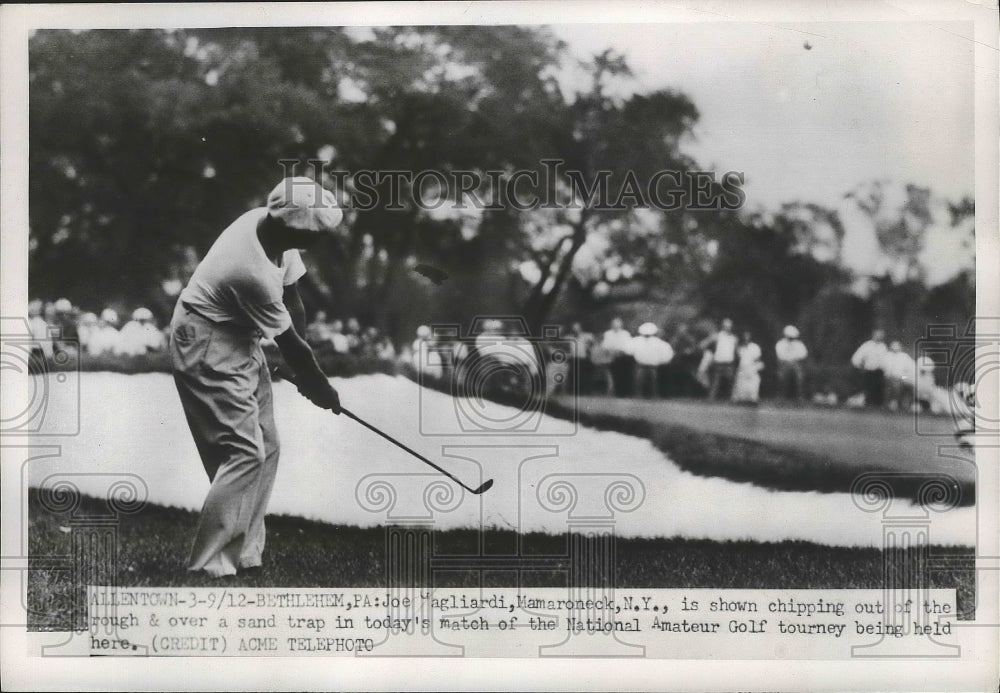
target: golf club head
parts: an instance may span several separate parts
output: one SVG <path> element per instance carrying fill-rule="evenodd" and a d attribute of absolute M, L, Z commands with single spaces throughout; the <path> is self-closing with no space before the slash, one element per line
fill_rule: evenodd
<path fill-rule="evenodd" d="M 479 487 L 470 492 L 476 495 L 481 494 L 490 489 L 493 485 L 494 481 L 491 479 L 489 479 Z"/>

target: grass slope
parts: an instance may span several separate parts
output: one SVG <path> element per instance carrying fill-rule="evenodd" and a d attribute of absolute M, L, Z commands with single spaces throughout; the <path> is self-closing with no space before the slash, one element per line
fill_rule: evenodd
<path fill-rule="evenodd" d="M 682 469 L 698 476 L 718 477 L 780 491 L 815 491 L 825 493 L 849 493 L 860 472 L 857 464 L 847 465 L 831 456 L 796 448 L 788 448 L 743 438 L 712 433 L 673 423 L 667 424 L 620 413 L 586 411 L 577 406 L 568 405 L 553 398 L 543 401 L 527 402 L 524 397 L 499 391 L 478 394 L 489 400 L 517 408 L 537 407 L 550 416 L 574 421 L 591 428 L 610 431 L 647 439 Z M 895 497 L 919 501 L 925 477 L 889 474 L 885 479 Z M 970 506 L 975 504 L 975 486 L 973 480 L 959 480 L 957 495 L 959 506 Z M 425 378 L 418 381 L 423 386 L 451 395 L 452 387 L 448 381 Z M 865 459 L 861 469 L 866 472 L 899 471 L 874 459 Z M 412 370 L 403 372 L 409 378 L 418 380 Z M 612 398 L 609 402 L 621 402 Z"/>
<path fill-rule="evenodd" d="M 169 587 L 227 586 L 260 587 L 378 587 L 386 585 L 386 528 L 365 529 L 331 525 L 285 516 L 268 519 L 268 543 L 263 570 L 257 574 L 217 580 L 186 572 L 184 563 L 197 522 L 197 513 L 149 504 L 136 513 L 122 516 L 117 526 L 118 553 L 114 560 L 85 557 L 76 568 L 84 583 Z M 786 588 L 790 589 L 881 588 L 884 556 L 881 550 L 832 548 L 804 542 L 761 543 L 674 539 L 618 539 L 616 545 L 617 588 Z M 84 590 L 74 585 L 73 573 L 57 560 L 73 554 L 73 533 L 87 530 L 73 527 L 69 517 L 49 512 L 39 501 L 37 490 L 29 491 L 29 628 L 33 630 L 63 630 L 84 626 Z M 566 555 L 567 537 L 497 531 L 453 530 L 434 533 L 434 555 L 478 555 L 483 553 L 515 553 L 520 545 L 521 555 L 561 557 Z M 455 569 L 434 573 L 435 587 L 565 587 L 568 580 L 557 559 L 545 570 L 518 570 L 515 564 L 504 570 Z M 960 618 L 972 618 L 974 611 L 973 550 L 936 548 L 930 552 L 935 559 L 946 559 L 950 569 L 929 573 L 929 587 L 957 589 Z M 74 518 L 108 515 L 106 501 L 83 497 Z"/>

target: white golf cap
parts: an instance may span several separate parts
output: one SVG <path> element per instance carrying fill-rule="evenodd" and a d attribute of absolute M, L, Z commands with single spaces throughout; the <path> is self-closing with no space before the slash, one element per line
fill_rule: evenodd
<path fill-rule="evenodd" d="M 68 312 L 72 311 L 72 305 L 70 301 L 65 298 L 60 298 L 55 302 L 54 307 L 57 312 Z"/>
<path fill-rule="evenodd" d="M 148 309 L 144 307 L 140 307 L 135 310 L 132 315 L 132 319 L 137 321 L 148 320 L 152 320 L 153 316 L 152 312 Z"/>
<path fill-rule="evenodd" d="M 416 333 L 418 337 L 424 339 L 430 337 L 432 333 L 432 331 L 430 327 L 426 325 L 422 325 L 417 328 Z"/>
<path fill-rule="evenodd" d="M 788 325 L 784 328 L 783 333 L 785 337 L 791 339 L 795 339 L 799 337 L 799 331 L 794 325 Z"/>
<path fill-rule="evenodd" d="M 331 192 L 315 181 L 305 177 L 290 177 L 282 180 L 268 195 L 267 208 L 270 216 L 281 221 L 291 228 L 320 232 L 329 231 L 335 228 L 343 219 L 343 214 Z"/>
<path fill-rule="evenodd" d="M 657 334 L 658 330 L 657 326 L 651 322 L 646 322 L 641 325 L 638 329 L 638 333 L 643 336 L 652 336 Z"/>
<path fill-rule="evenodd" d="M 118 315 L 112 308 L 107 308 L 102 311 L 100 318 L 104 321 L 111 324 L 117 324 L 118 320 Z"/>

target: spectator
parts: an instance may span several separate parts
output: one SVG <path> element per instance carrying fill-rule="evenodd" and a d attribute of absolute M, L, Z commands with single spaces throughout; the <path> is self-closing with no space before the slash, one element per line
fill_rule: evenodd
<path fill-rule="evenodd" d="M 496 318 L 484 321 L 482 331 L 474 338 L 475 355 L 470 354 L 468 348 L 462 343 L 456 356 L 456 361 L 465 361 L 465 368 L 459 379 L 460 388 L 473 383 L 484 388 L 481 392 L 489 391 L 522 392 L 530 389 L 542 372 L 535 347 L 531 342 L 521 335 L 504 335 L 504 323 Z M 487 360 L 495 362 L 496 368 L 485 364 Z M 486 377 L 491 374 L 498 374 L 498 378 Z M 475 380 L 464 382 L 475 375 Z"/>
<path fill-rule="evenodd" d="M 430 341 L 433 335 L 430 327 L 426 325 L 420 325 L 416 331 L 416 338 L 413 342 L 412 347 L 412 351 L 414 355 L 419 354 L 423 348 L 423 344 Z"/>
<path fill-rule="evenodd" d="M 667 394 L 671 396 L 693 396 L 699 392 L 700 386 L 695 377 L 700 361 L 701 353 L 696 338 L 690 331 L 686 323 L 679 323 L 670 342 L 674 350 L 675 355 L 673 360 L 666 366 L 666 386 Z"/>
<path fill-rule="evenodd" d="M 28 306 L 29 324 L 30 333 L 35 344 L 32 350 L 35 355 L 40 356 L 44 359 L 51 359 L 53 355 L 53 343 L 51 338 L 49 324 L 43 316 L 45 306 L 41 300 L 37 299 L 30 302 Z M 54 319 L 54 308 L 52 314 Z"/>
<path fill-rule="evenodd" d="M 910 408 L 913 401 L 914 381 L 916 373 L 916 363 L 910 355 L 902 350 L 902 345 L 897 339 L 890 344 L 888 353 L 884 357 L 883 369 L 885 377 L 886 403 L 891 411 Z"/>
<path fill-rule="evenodd" d="M 635 360 L 634 373 L 634 396 L 639 397 L 646 397 L 653 398 L 657 397 L 659 392 L 658 382 L 658 371 L 660 366 L 670 363 L 674 356 L 674 352 L 671 345 L 657 336 L 658 329 L 656 325 L 650 322 L 645 322 L 638 329 L 638 335 L 631 340 L 628 351 Z"/>
<path fill-rule="evenodd" d="M 862 371 L 864 387 L 864 406 L 881 407 L 884 401 L 884 375 L 883 366 L 887 350 L 884 340 L 884 331 L 880 329 L 874 329 L 871 338 L 860 346 L 851 358 L 851 363 L 853 367 Z"/>
<path fill-rule="evenodd" d="M 367 358 L 378 358 L 378 346 L 381 340 L 381 336 L 378 329 L 373 326 L 367 326 L 361 333 L 361 355 Z"/>
<path fill-rule="evenodd" d="M 91 312 L 85 312 L 80 316 L 77 327 L 80 346 L 81 350 L 90 353 L 90 342 L 93 336 L 98 331 L 98 319 L 97 315 Z"/>
<path fill-rule="evenodd" d="M 711 381 L 709 397 L 712 401 L 722 397 L 729 397 L 732 391 L 735 375 L 736 348 L 738 340 L 732 330 L 733 324 L 731 319 L 725 317 L 722 321 L 720 330 L 702 342 L 700 346 L 704 349 L 711 348 Z"/>
<path fill-rule="evenodd" d="M 609 349 L 605 347 L 603 341 L 599 342 L 595 341 L 590 353 L 590 357 L 591 369 L 594 376 L 594 381 L 600 387 L 601 393 L 607 396 L 612 396 L 614 393 L 614 382 L 611 371 L 614 355 Z"/>
<path fill-rule="evenodd" d="M 796 400 L 800 400 L 804 395 L 803 388 L 803 363 L 809 353 L 804 343 L 799 339 L 799 331 L 794 325 L 788 325 L 784 329 L 782 338 L 775 344 L 775 352 L 777 359 L 777 376 L 779 391 L 783 397 Z"/>
<path fill-rule="evenodd" d="M 395 347 L 391 339 L 384 335 L 377 338 L 374 347 L 374 354 L 377 359 L 388 361 L 395 361 L 397 355 Z"/>
<path fill-rule="evenodd" d="M 731 398 L 734 403 L 742 403 L 755 404 L 759 403 L 760 373 L 764 366 L 760 347 L 752 339 L 750 331 L 745 331 L 737 348 L 738 365 Z"/>
<path fill-rule="evenodd" d="M 115 352 L 119 355 L 138 356 L 153 351 L 158 351 L 165 347 L 163 333 L 154 326 L 152 313 L 148 308 L 140 307 L 133 312 L 131 321 L 125 324 L 119 334 Z"/>
<path fill-rule="evenodd" d="M 346 323 L 346 329 L 344 333 L 347 339 L 348 347 L 348 352 L 355 355 L 361 354 L 363 344 L 360 325 L 358 320 L 354 317 L 349 317 Z"/>
<path fill-rule="evenodd" d="M 330 325 L 328 339 L 333 346 L 335 352 L 342 354 L 350 353 L 350 341 L 347 335 L 343 334 L 343 322 L 340 320 L 334 320 Z"/>
<path fill-rule="evenodd" d="M 593 334 L 584 330 L 580 322 L 574 322 L 571 326 L 569 337 L 573 342 L 573 352 L 568 364 L 567 373 L 568 378 L 563 384 L 570 393 L 589 394 L 593 380 L 593 370 L 591 362 L 591 353 L 594 347 L 596 340 Z"/>
<path fill-rule="evenodd" d="M 315 315 L 313 321 L 306 326 L 305 333 L 305 339 L 310 345 L 315 347 L 330 342 L 331 330 L 326 311 L 322 310 L 318 310 Z"/>
<path fill-rule="evenodd" d="M 430 326 L 422 325 L 416 329 L 416 338 L 412 344 L 412 355 L 414 367 L 421 373 L 436 379 L 443 377 L 446 364 L 447 351 L 440 348 Z"/>
<path fill-rule="evenodd" d="M 93 356 L 99 356 L 106 353 L 117 353 L 119 349 L 120 335 L 116 327 L 118 320 L 117 314 L 113 309 L 105 308 L 99 317 L 96 329 L 89 337 L 89 353 Z"/>
<path fill-rule="evenodd" d="M 610 360 L 608 367 L 612 385 L 609 394 L 620 396 L 626 394 L 626 380 L 630 370 L 629 363 L 631 359 L 628 352 L 632 337 L 630 333 L 623 328 L 623 321 L 617 317 L 612 320 L 610 328 L 603 334 L 602 346 L 608 353 Z"/>
<path fill-rule="evenodd" d="M 78 345 L 77 317 L 74 313 L 74 308 L 71 302 L 65 298 L 60 298 L 53 304 L 54 312 L 53 322 L 49 324 L 58 331 L 55 337 L 55 346 L 62 348 L 71 347 L 75 349 Z"/>
<path fill-rule="evenodd" d="M 166 347 L 166 340 L 165 333 L 156 326 L 153 314 L 148 308 L 142 307 L 135 311 L 133 317 L 139 321 L 142 326 L 146 341 L 147 350 L 154 352 L 162 350 Z"/>
<path fill-rule="evenodd" d="M 950 396 L 948 390 L 937 385 L 935 377 L 936 364 L 929 356 L 925 355 L 917 359 L 916 363 L 917 369 L 917 377 L 914 395 L 917 403 L 923 411 L 928 411 L 935 414 L 950 413 Z"/>

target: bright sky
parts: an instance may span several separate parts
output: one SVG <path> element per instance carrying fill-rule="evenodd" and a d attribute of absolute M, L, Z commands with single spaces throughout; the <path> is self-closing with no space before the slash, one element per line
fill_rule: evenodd
<path fill-rule="evenodd" d="M 624 54 L 637 75 L 631 88 L 640 91 L 669 87 L 688 93 L 702 114 L 690 150 L 702 164 L 719 171 L 740 170 L 746 173 L 747 205 L 772 207 L 781 202 L 799 200 L 835 205 L 845 192 L 874 177 L 930 186 L 935 193 L 954 199 L 974 192 L 973 43 L 960 35 L 972 33 L 970 23 L 837 22 L 781 24 L 751 22 L 666 24 L 556 25 L 553 31 L 581 58 L 610 47 Z"/>

